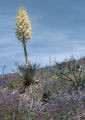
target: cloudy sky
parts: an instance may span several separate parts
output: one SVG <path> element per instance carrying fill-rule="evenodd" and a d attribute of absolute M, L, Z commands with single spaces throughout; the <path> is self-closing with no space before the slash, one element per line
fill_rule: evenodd
<path fill-rule="evenodd" d="M 56 60 L 57 61 L 61 61 L 69 58 L 73 55 L 76 59 L 80 57 L 85 56 L 85 0 L 35 0 L 0 0 L 0 64 L 0 73 L 2 72 L 2 68 L 5 64 L 6 66 L 6 71 L 10 71 L 15 68 L 15 63 L 20 63 L 18 62 L 25 64 L 25 61 L 23 47 L 21 43 L 17 40 L 15 33 L 15 29 L 16 13 L 17 9 L 20 4 L 23 4 L 25 8 L 26 8 L 31 21 L 32 29 L 32 33 L 30 41 L 28 41 L 27 46 L 28 55 L 31 62 L 32 63 L 40 63 L 42 67 L 42 65 L 49 65 L 49 56 L 50 56 L 52 63 Z"/>

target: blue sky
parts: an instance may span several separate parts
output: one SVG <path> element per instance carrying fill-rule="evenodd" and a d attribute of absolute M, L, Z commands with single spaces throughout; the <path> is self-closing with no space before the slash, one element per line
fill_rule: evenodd
<path fill-rule="evenodd" d="M 85 56 L 85 0 L 35 0 L 0 0 L 0 64 L 0 73 L 2 73 L 2 68 L 5 64 L 7 66 L 5 71 L 9 72 L 16 67 L 14 63 L 21 63 L 25 64 L 24 52 L 22 44 L 17 40 L 15 33 L 15 27 L 16 27 L 15 23 L 16 17 L 16 13 L 17 9 L 20 4 L 23 4 L 25 8 L 26 8 L 31 21 L 32 29 L 32 33 L 30 41 L 28 41 L 27 46 L 28 55 L 31 62 L 32 63 L 40 63 L 42 67 L 44 65 L 49 65 L 49 55 L 51 58 L 52 64 L 55 60 L 58 61 L 62 61 L 62 60 L 70 58 L 72 55 L 76 58 L 81 58 L 79 57 Z"/>

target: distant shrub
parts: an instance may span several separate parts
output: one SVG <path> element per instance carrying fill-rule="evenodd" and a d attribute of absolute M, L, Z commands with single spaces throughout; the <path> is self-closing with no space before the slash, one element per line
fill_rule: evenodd
<path fill-rule="evenodd" d="M 85 79 L 83 79 L 83 75 L 85 72 L 84 73 L 85 68 L 77 61 L 73 58 L 72 58 L 68 61 L 64 62 L 64 64 L 62 64 L 56 63 L 56 71 L 55 69 L 54 74 L 56 74 L 58 78 L 66 81 L 67 82 L 71 82 L 71 86 L 76 88 L 76 89 L 80 86 L 84 87 L 83 86 L 84 82 L 85 84 Z"/>

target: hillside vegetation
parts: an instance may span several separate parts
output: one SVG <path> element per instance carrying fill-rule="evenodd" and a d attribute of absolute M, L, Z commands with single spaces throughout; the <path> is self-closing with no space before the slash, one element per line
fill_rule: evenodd
<path fill-rule="evenodd" d="M 0 120 L 85 120 L 85 58 L 79 59 L 80 60 L 76 60 L 73 58 L 69 59 L 71 60 L 67 60 L 61 63 L 55 63 L 55 65 L 41 68 L 37 65 L 36 64 L 32 65 L 28 68 L 22 65 L 20 66 L 19 64 L 18 69 L 19 70 L 15 72 L 17 73 L 11 73 L 7 75 L 6 74 L 4 80 L 2 74 L 0 77 Z"/>

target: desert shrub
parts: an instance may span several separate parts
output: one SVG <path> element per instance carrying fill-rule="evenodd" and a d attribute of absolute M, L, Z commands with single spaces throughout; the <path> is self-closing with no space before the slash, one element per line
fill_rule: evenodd
<path fill-rule="evenodd" d="M 9 79 L 8 82 L 8 87 L 11 89 L 15 89 L 16 88 L 23 82 L 21 78 L 20 77 L 16 79 Z"/>
<path fill-rule="evenodd" d="M 35 64 L 34 65 L 30 65 L 30 67 L 26 68 L 26 66 L 20 65 L 18 66 L 19 72 L 23 80 L 23 84 L 25 87 L 31 85 L 29 84 L 33 84 L 35 82 L 34 78 L 38 68 L 39 68 L 39 65 Z"/>
<path fill-rule="evenodd" d="M 8 85 L 11 89 L 15 88 L 15 84 L 16 86 L 15 81 L 16 80 L 8 80 Z"/>
<path fill-rule="evenodd" d="M 76 89 L 81 86 L 83 87 L 84 82 L 85 84 L 85 79 L 83 79 L 84 70 L 85 68 L 83 67 L 82 66 L 80 63 L 73 58 L 69 59 L 71 60 L 65 62 L 62 64 L 56 63 L 56 71 L 55 69 L 54 74 L 56 74 L 58 78 L 63 80 L 67 82 L 67 83 L 71 82 L 70 83 L 71 86 L 76 88 Z"/>

